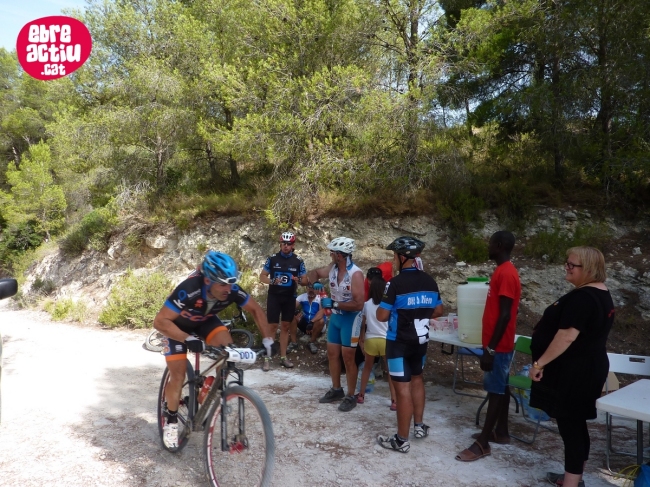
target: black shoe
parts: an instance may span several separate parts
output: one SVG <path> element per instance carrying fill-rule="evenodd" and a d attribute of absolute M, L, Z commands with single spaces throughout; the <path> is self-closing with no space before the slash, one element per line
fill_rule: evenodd
<path fill-rule="evenodd" d="M 338 407 L 339 411 L 346 412 L 347 412 L 355 408 L 357 404 L 357 398 L 354 396 L 345 396 L 342 402 Z"/>
<path fill-rule="evenodd" d="M 319 399 L 319 403 L 329 403 L 334 402 L 345 397 L 345 395 L 342 388 L 338 389 L 331 388 L 324 396 Z"/>

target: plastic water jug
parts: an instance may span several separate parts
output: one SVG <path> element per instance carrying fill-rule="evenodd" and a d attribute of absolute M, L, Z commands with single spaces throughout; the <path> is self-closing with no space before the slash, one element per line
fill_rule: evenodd
<path fill-rule="evenodd" d="M 376 380 L 373 369 L 370 374 L 368 382 L 366 386 L 365 393 L 373 393 L 374 387 Z M 358 375 L 357 380 L 356 393 L 360 393 L 360 388 L 362 372 L 366 362 L 362 362 L 358 367 Z"/>
<path fill-rule="evenodd" d="M 469 277 L 466 283 L 461 284 L 457 288 L 458 324 L 458 335 L 460 340 L 467 343 L 476 344 L 481 344 L 482 340 L 482 318 L 489 287 L 487 277 Z"/>

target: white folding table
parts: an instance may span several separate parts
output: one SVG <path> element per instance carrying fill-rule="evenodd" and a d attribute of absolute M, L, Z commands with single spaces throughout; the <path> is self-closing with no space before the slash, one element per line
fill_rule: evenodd
<path fill-rule="evenodd" d="M 599 410 L 631 418 L 637 420 L 637 465 L 643 464 L 643 422 L 650 422 L 650 380 L 646 379 L 642 379 L 632 384 L 631 384 L 597 399 L 596 406 Z"/>

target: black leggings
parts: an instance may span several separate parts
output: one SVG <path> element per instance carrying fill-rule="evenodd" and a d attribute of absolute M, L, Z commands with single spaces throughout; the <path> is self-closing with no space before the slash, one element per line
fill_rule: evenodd
<path fill-rule="evenodd" d="M 583 472 L 584 464 L 588 459 L 590 447 L 590 439 L 585 418 L 557 418 L 558 429 L 564 443 L 565 451 L 565 471 L 572 474 L 581 475 Z"/>

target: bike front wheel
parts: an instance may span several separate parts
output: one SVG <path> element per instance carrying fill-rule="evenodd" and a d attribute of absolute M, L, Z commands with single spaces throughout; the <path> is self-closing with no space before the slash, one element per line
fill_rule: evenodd
<path fill-rule="evenodd" d="M 254 343 L 254 337 L 252 333 L 247 330 L 243 329 L 231 329 L 230 333 L 232 341 L 236 348 L 251 348 Z"/>
<path fill-rule="evenodd" d="M 253 391 L 243 386 L 235 385 L 225 390 L 225 401 L 220 400 L 213 405 L 208 417 L 208 428 L 205 433 L 204 444 L 205 464 L 211 485 L 215 487 L 245 486 L 270 486 L 273 472 L 275 445 L 271 418 L 261 398 Z"/>
<path fill-rule="evenodd" d="M 196 393 L 194 381 L 194 371 L 188 359 L 186 362 L 186 376 L 182 387 L 177 415 L 179 427 L 179 439 L 177 448 L 171 449 L 166 446 L 163 440 L 163 430 L 166 420 L 167 413 L 166 396 L 166 392 L 170 375 L 169 369 L 165 368 L 161 382 L 158 400 L 158 428 L 162 446 L 167 450 L 174 452 L 179 451 L 186 446 L 189 439 L 189 435 L 191 426 L 191 422 L 194 416 L 196 405 Z"/>

